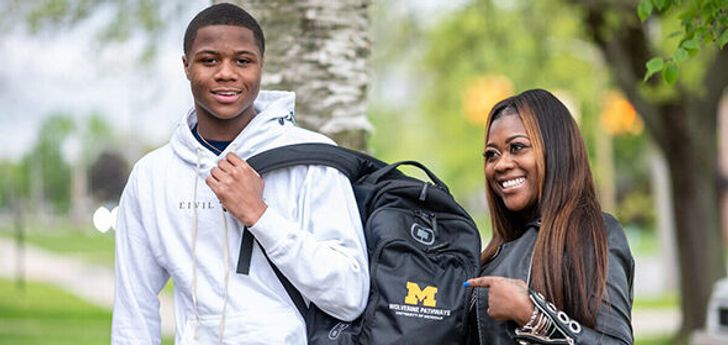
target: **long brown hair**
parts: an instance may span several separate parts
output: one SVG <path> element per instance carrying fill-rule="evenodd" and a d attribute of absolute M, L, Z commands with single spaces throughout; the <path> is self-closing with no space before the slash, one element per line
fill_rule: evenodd
<path fill-rule="evenodd" d="M 606 229 L 597 198 L 585 146 L 577 125 L 566 107 L 548 91 L 536 89 L 527 91 L 499 102 L 490 112 L 485 137 L 486 144 L 490 129 L 495 119 L 511 112 L 517 113 L 523 123 L 537 157 L 537 181 L 539 193 L 536 207 L 541 223 L 534 249 L 530 287 L 543 294 L 559 308 L 590 328 L 595 326 L 597 312 L 605 292 L 607 264 L 607 242 Z M 481 262 L 485 264 L 493 257 L 502 243 L 518 238 L 525 230 L 486 182 L 486 192 L 493 230 L 493 237 L 481 255 Z"/>

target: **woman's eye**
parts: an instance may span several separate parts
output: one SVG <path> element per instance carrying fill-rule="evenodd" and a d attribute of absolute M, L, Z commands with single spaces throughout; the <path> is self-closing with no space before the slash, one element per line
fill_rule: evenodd
<path fill-rule="evenodd" d="M 490 161 L 494 159 L 496 157 L 497 153 L 497 152 L 490 150 L 483 152 L 483 157 L 487 160 L 485 161 Z"/>
<path fill-rule="evenodd" d="M 514 143 L 510 145 L 510 149 L 511 153 L 516 153 L 526 148 L 527 148 L 527 146 L 523 144 L 519 143 Z"/>

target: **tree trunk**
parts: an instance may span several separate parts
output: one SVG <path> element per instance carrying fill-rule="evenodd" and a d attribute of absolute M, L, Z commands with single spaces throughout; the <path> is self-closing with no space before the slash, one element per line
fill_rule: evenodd
<path fill-rule="evenodd" d="M 368 80 L 367 65 L 370 49 L 368 8 L 370 0 L 343 0 L 339 1 L 319 0 L 233 0 L 248 11 L 260 22 L 266 37 L 265 68 L 263 86 L 268 89 L 291 90 L 297 92 L 296 117 L 301 126 L 326 134 L 343 146 L 359 150 L 366 149 L 366 135 L 372 128 L 366 116 L 366 100 Z"/>
<path fill-rule="evenodd" d="M 682 127 L 674 129 L 668 145 L 662 148 L 666 155 L 672 180 L 673 204 L 676 228 L 676 240 L 680 271 L 681 307 L 683 314 L 683 322 L 678 339 L 687 339 L 691 332 L 704 327 L 707 307 L 713 283 L 725 275 L 723 256 L 722 239 L 719 222 L 718 194 L 716 186 L 717 176 L 717 153 L 713 144 L 712 150 L 703 151 L 697 141 L 717 142 L 715 128 L 699 137 L 687 135 L 692 128 Z M 681 117 L 691 117 L 693 113 L 680 108 Z"/>
<path fill-rule="evenodd" d="M 681 305 L 683 320 L 678 337 L 678 343 L 684 343 L 692 331 L 704 327 L 707 306 L 713 283 L 725 275 L 718 203 L 717 128 L 718 106 L 722 92 L 728 84 L 728 49 L 721 50 L 708 66 L 704 81 L 705 95 L 691 94 L 678 83 L 674 88 L 674 96 L 666 98 L 649 97 L 644 91 L 652 86 L 642 84 L 642 76 L 645 71 L 645 62 L 656 53 L 650 52 L 650 47 L 657 46 L 649 41 L 645 25 L 640 24 L 635 16 L 622 16 L 619 24 L 611 23 L 606 19 L 609 13 L 635 13 L 634 4 L 627 5 L 604 1 L 599 2 L 582 0 L 574 1 L 586 10 L 584 20 L 596 44 L 604 54 L 606 62 L 615 81 L 635 106 L 652 138 L 665 155 L 671 175 L 672 197 L 674 214 L 661 216 L 674 216 L 680 273 Z M 651 83 L 659 83 L 658 78 L 652 78 Z"/>

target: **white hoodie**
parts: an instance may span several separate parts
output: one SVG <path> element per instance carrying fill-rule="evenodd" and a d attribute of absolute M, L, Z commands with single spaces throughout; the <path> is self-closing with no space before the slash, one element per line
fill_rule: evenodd
<path fill-rule="evenodd" d="M 220 158 L 232 150 L 244 159 L 268 149 L 288 144 L 307 142 L 334 143 L 322 135 L 296 127 L 292 124 L 295 95 L 289 92 L 263 92 L 255 100 L 257 115 L 218 158 L 194 139 L 191 129 L 197 120 L 193 110 L 184 117 L 168 144 L 146 155 L 135 165 L 121 198 L 116 237 L 116 283 L 111 344 L 160 344 L 159 293 L 169 278 L 173 277 L 176 330 L 176 345 L 217 344 L 221 333 L 224 344 L 306 344 L 305 322 L 255 243 L 249 276 L 235 273 L 242 235 L 242 225 L 222 208 L 217 198 L 204 181 Z M 250 230 L 279 269 L 306 298 L 328 313 L 343 320 L 353 320 L 364 310 L 369 290 L 369 274 L 361 222 L 348 178 L 335 169 L 321 166 L 299 166 L 264 174 L 264 199 L 269 208 Z"/>

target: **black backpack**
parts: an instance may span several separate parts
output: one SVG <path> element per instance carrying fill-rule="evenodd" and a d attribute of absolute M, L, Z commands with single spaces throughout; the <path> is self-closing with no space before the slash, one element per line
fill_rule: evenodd
<path fill-rule="evenodd" d="M 451 196 L 446 185 L 419 162 L 407 161 L 389 165 L 362 153 L 327 144 L 298 144 L 272 149 L 246 160 L 259 174 L 295 165 L 323 165 L 337 168 L 350 179 L 361 216 L 369 258 L 371 285 L 367 307 L 359 318 L 351 322 L 340 321 L 326 314 L 311 303 L 308 309 L 301 295 L 275 265 L 271 265 L 306 321 L 309 344 L 462 344 L 465 340 L 468 292 L 463 286 L 463 282 L 479 273 L 480 236 L 475 224 L 467 213 Z M 243 235 L 237 273 L 248 274 L 254 238 L 247 229 Z M 411 165 L 423 170 L 435 184 L 407 176 L 396 169 L 402 165 Z"/>

